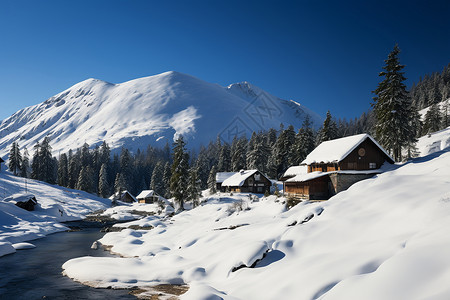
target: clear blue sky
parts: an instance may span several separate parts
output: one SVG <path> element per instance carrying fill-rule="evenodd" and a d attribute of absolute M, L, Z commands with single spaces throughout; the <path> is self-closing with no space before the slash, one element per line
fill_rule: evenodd
<path fill-rule="evenodd" d="M 19 109 L 39 103 L 80 81 L 91 77 L 118 83 L 171 70 L 187 73 L 207 81 L 225 86 L 233 82 L 248 81 L 281 98 L 296 100 L 322 115 L 329 109 L 334 116 L 350 118 L 358 116 L 370 107 L 372 92 L 380 80 L 378 76 L 384 60 L 397 41 L 402 51 L 400 58 L 405 67 L 409 86 L 427 72 L 439 71 L 450 62 L 450 1 L 199 1 L 117 1 L 111 0 L 67 1 L 53 0 L 42 1 L 0 0 L 0 119 L 4 119 Z"/>

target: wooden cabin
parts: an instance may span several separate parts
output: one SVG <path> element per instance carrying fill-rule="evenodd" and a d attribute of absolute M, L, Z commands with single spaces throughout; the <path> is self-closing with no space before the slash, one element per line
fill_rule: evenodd
<path fill-rule="evenodd" d="M 122 202 L 131 203 L 137 202 L 137 200 L 131 193 L 126 190 L 120 193 L 116 192 L 115 194 L 110 197 L 111 200 L 122 201 Z"/>
<path fill-rule="evenodd" d="M 325 200 L 338 193 L 347 189 L 353 184 L 359 181 L 372 177 L 376 174 L 381 173 L 380 168 L 385 162 L 394 163 L 392 158 L 369 134 L 360 134 L 324 142 L 311 152 L 301 164 L 307 167 L 307 174 L 298 174 L 284 180 L 284 191 L 285 195 L 296 199 L 319 200 Z"/>
<path fill-rule="evenodd" d="M 270 192 L 270 188 L 272 183 L 266 175 L 257 170 L 242 170 L 223 181 L 221 187 L 233 192 L 259 193 L 263 193 Z"/>
<path fill-rule="evenodd" d="M 149 204 L 153 203 L 157 203 L 159 199 L 159 195 L 153 190 L 144 190 L 136 197 L 139 203 L 145 203 Z"/>
<path fill-rule="evenodd" d="M 217 172 L 216 175 L 216 190 L 221 192 L 225 192 L 226 191 L 226 187 L 223 187 L 222 184 L 225 180 L 232 176 L 236 174 L 238 172 Z"/>

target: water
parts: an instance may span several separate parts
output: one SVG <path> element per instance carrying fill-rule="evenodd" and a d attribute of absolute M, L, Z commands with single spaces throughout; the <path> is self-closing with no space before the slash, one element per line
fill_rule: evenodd
<path fill-rule="evenodd" d="M 37 248 L 26 250 L 20 250 L 13 254 L 0 257 L 0 299 L 23 299 L 29 300 L 40 299 L 137 299 L 133 296 L 128 294 L 128 290 L 95 289 L 73 281 L 62 275 L 62 264 L 72 258 L 89 255 L 94 256 L 111 256 L 107 251 L 90 249 L 93 242 L 103 236 L 99 228 L 83 228 L 82 231 L 57 233 L 31 242 Z M 83 222 L 78 224 L 83 227 Z"/>

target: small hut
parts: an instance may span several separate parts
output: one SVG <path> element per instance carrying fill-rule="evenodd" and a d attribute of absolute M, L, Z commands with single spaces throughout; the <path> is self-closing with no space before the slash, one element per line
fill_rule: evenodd
<path fill-rule="evenodd" d="M 109 198 L 112 200 L 116 200 L 128 203 L 132 203 L 137 202 L 137 199 L 128 191 L 126 190 L 122 192 L 121 193 L 117 192 Z"/>
<path fill-rule="evenodd" d="M 136 197 L 139 203 L 148 203 L 146 204 L 156 203 L 159 199 L 159 195 L 153 190 L 144 190 Z"/>
<path fill-rule="evenodd" d="M 222 188 L 227 188 L 231 191 L 239 192 L 258 193 L 262 193 L 269 192 L 272 185 L 271 180 L 264 174 L 257 170 L 242 170 L 232 176 L 223 181 Z"/>

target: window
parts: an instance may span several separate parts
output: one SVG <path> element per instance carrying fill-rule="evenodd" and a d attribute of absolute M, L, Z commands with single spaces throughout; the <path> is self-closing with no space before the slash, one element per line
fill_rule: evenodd
<path fill-rule="evenodd" d="M 377 167 L 376 163 L 369 163 L 369 168 L 372 169 L 376 169 Z"/>
<path fill-rule="evenodd" d="M 255 181 L 260 181 L 260 174 L 256 174 L 254 175 Z"/>

